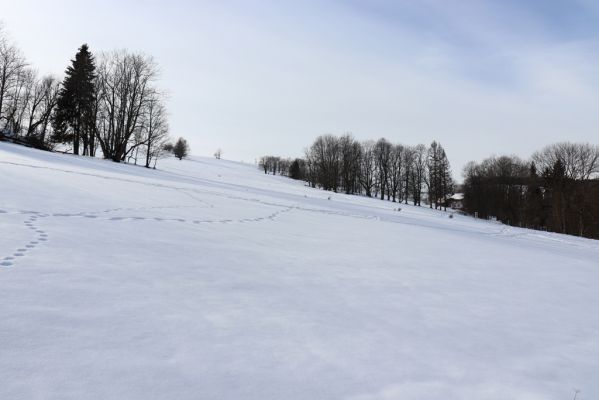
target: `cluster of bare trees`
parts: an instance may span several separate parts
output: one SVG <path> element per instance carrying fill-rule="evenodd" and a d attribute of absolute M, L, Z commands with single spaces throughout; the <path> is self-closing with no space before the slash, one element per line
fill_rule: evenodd
<path fill-rule="evenodd" d="M 97 93 L 96 136 L 104 157 L 119 162 L 131 157 L 136 160 L 141 149 L 147 168 L 161 156 L 164 146 L 169 139 L 169 130 L 163 94 L 155 85 L 158 72 L 156 64 L 150 56 L 123 50 L 100 54 L 95 82 Z"/>
<path fill-rule="evenodd" d="M 445 201 L 453 192 L 453 184 L 450 165 L 445 152 L 441 145 L 434 141 L 428 149 L 425 145 L 408 146 L 400 144 L 394 144 L 383 138 L 376 141 L 359 142 L 350 135 L 337 136 L 325 135 L 317 138 L 306 152 L 306 175 L 311 186 L 336 191 L 342 190 L 347 194 L 363 194 L 369 197 L 378 197 L 395 202 L 405 202 L 412 201 L 414 205 L 421 205 L 425 193 L 430 207 L 440 208 L 445 206 Z"/>
<path fill-rule="evenodd" d="M 396 202 L 406 202 L 410 200 L 416 205 L 421 205 L 424 195 L 428 198 L 430 207 L 440 208 L 445 207 L 446 199 L 453 194 L 453 184 L 449 162 L 443 147 L 434 141 L 429 148 L 424 145 L 409 146 L 392 143 L 383 138 L 376 141 L 359 142 L 348 134 L 342 136 L 326 135 L 318 137 L 306 151 L 306 159 L 286 160 L 272 156 L 262 157 L 259 164 L 265 173 L 279 173 L 297 179 L 305 179 L 311 186 L 337 192 L 342 191 L 348 194 L 361 194 L 371 197 L 378 197 Z"/>
<path fill-rule="evenodd" d="M 507 224 L 595 238 L 599 238 L 599 146 L 587 144 L 566 142 L 550 145 L 537 152 L 527 161 L 511 156 L 493 157 L 478 163 L 472 162 L 467 165 L 464 171 L 464 207 L 466 211 L 484 218 L 494 217 Z"/>
<path fill-rule="evenodd" d="M 272 173 L 274 175 L 278 174 L 289 177 L 296 180 L 303 180 L 305 177 L 305 160 L 298 158 L 293 159 L 289 158 L 283 158 L 276 156 L 263 156 L 259 162 L 259 166 L 264 172 L 266 174 Z"/>
<path fill-rule="evenodd" d="M 54 76 L 48 76 L 40 77 L 35 69 L 30 67 L 21 52 L 8 38 L 0 25 L 0 132 L 5 135 L 21 137 L 32 144 L 42 147 L 46 141 L 50 130 L 51 120 L 56 103 L 58 94 L 59 82 Z"/>
<path fill-rule="evenodd" d="M 158 73 L 157 65 L 150 56 L 123 50 L 100 53 L 97 61 L 87 46 L 83 44 L 68 70 L 61 88 L 54 126 L 56 142 L 71 144 L 73 153 L 94 156 L 99 148 L 103 157 L 118 162 L 125 161 L 137 163 L 140 158 L 144 161 L 146 167 L 155 166 L 156 162 L 164 153 L 165 145 L 169 139 L 169 129 L 163 93 L 155 86 Z"/>
<path fill-rule="evenodd" d="M 293 161 L 291 159 L 287 159 L 276 156 L 262 156 L 259 161 L 259 167 L 263 170 L 265 174 L 270 174 L 277 175 L 277 172 L 279 175 L 288 176 L 289 174 L 289 169 Z"/>
<path fill-rule="evenodd" d="M 144 162 L 146 167 L 155 166 L 158 159 L 165 155 L 168 149 L 169 133 L 168 117 L 165 105 L 165 95 L 157 86 L 158 68 L 151 56 L 124 50 L 100 53 L 97 58 L 92 54 L 87 45 L 82 45 L 66 71 L 62 82 L 51 76 L 41 77 L 28 65 L 20 51 L 0 29 L 0 133 L 39 148 L 50 149 L 60 144 L 63 151 L 96 157 L 98 149 L 103 157 L 118 162 Z"/>

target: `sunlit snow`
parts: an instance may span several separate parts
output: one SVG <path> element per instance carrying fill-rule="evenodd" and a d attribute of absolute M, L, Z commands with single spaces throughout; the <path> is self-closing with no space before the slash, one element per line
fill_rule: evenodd
<path fill-rule="evenodd" d="M 349 399 L 353 400 L 424 399 L 571 399 L 578 388 L 580 399 L 599 397 L 599 241 L 519 229 L 440 211 L 312 189 L 288 178 L 263 174 L 253 165 L 199 157 L 161 160 L 158 171 L 96 159 L 49 153 L 0 142 L 0 399 L 189 399 L 282 400 Z"/>

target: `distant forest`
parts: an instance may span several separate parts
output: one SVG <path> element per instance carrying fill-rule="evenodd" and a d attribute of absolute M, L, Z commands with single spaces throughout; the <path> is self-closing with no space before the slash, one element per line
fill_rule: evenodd
<path fill-rule="evenodd" d="M 481 218 L 495 217 L 502 222 L 510 225 L 575 235 L 599 239 L 599 147 L 588 144 L 570 143 L 566 142 L 551 145 L 535 153 L 530 160 L 525 161 L 513 156 L 491 157 L 479 163 L 471 162 L 464 168 L 464 204 L 466 211 L 472 214 L 477 213 Z"/>
<path fill-rule="evenodd" d="M 350 135 L 340 136 L 327 135 L 318 137 L 307 150 L 304 158 L 286 159 L 275 156 L 263 156 L 258 165 L 266 173 L 278 174 L 305 181 L 312 187 L 350 194 L 362 195 L 397 202 L 411 203 L 420 206 L 423 202 L 432 208 L 446 209 L 457 189 L 464 195 L 461 211 L 478 218 L 495 219 L 509 225 L 599 239 L 599 146 L 567 142 L 550 145 L 535 153 L 529 161 L 513 156 L 492 157 L 480 162 L 470 162 L 463 170 L 464 183 L 459 187 L 453 182 L 449 160 L 443 147 L 436 140 L 428 147 L 424 145 L 410 146 L 389 143 L 385 138 L 374 141 L 358 142 Z"/>
<path fill-rule="evenodd" d="M 67 67 L 62 81 L 51 75 L 41 77 L 0 27 L 0 138 L 46 150 L 58 149 L 64 152 L 94 157 L 98 152 L 102 157 L 118 162 L 143 162 L 146 167 L 155 167 L 157 160 L 166 154 L 179 150 L 180 159 L 188 153 L 187 143 L 181 138 L 177 144 L 170 143 L 169 130 L 164 92 L 157 87 L 158 67 L 151 56 L 126 50 L 102 52 L 96 58 L 86 44 L 82 45 Z"/>
<path fill-rule="evenodd" d="M 410 200 L 416 205 L 421 205 L 423 189 L 426 185 L 430 207 L 446 208 L 445 200 L 455 191 L 449 161 L 443 147 L 435 141 L 428 147 L 424 145 L 410 146 L 391 143 L 383 138 L 376 141 L 357 142 L 350 134 L 342 136 L 326 135 L 318 137 L 306 152 L 306 157 L 302 159 L 289 160 L 271 156 L 262 157 L 259 164 L 264 173 L 279 173 L 295 179 L 303 179 L 312 186 L 336 192 L 341 191 L 347 194 L 362 194 L 366 196 L 406 203 Z"/>

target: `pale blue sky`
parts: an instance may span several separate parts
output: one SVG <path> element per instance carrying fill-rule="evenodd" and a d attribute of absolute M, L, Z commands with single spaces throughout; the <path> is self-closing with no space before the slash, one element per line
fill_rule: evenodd
<path fill-rule="evenodd" d="M 43 73 L 61 74 L 80 44 L 87 42 L 94 52 L 125 47 L 151 53 L 162 67 L 161 85 L 170 91 L 169 105 L 172 135 L 188 137 L 194 154 L 210 155 L 220 146 L 228 159 L 251 161 L 265 153 L 297 157 L 318 134 L 351 132 L 359 139 L 386 137 L 393 141 L 411 144 L 441 140 L 458 175 L 466 161 L 504 152 L 526 156 L 546 143 L 563 140 L 599 142 L 599 2 L 590 0 L 558 1 L 507 0 L 339 1 L 150 1 L 106 0 L 101 2 L 0 0 L 0 19 L 33 65 Z"/>

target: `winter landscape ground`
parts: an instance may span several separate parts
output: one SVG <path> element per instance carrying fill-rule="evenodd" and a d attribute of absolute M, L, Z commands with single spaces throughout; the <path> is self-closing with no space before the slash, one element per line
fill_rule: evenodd
<path fill-rule="evenodd" d="M 204 158 L 164 160 L 153 170 L 95 159 L 43 152 L 0 142 L 0 399 L 403 399 L 571 399 L 579 388 L 578 399 L 599 398 L 599 241 L 513 228 L 439 211 L 397 204 L 307 188 L 302 183 L 261 173 L 254 165 Z"/>

